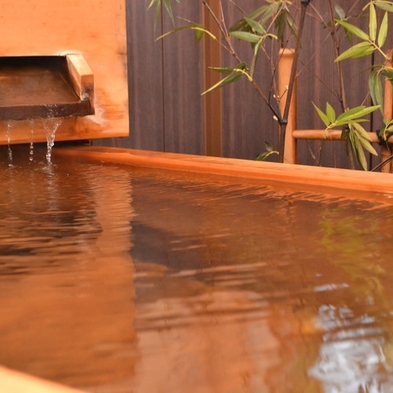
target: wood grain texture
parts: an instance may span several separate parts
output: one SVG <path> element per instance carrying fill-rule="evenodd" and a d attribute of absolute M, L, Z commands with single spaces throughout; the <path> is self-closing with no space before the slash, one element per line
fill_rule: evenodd
<path fill-rule="evenodd" d="M 199 154 L 205 154 L 203 106 L 203 99 L 200 94 L 204 91 L 203 76 L 203 47 L 196 44 L 194 31 L 187 31 L 182 33 L 174 34 L 163 40 L 163 87 L 164 117 L 165 151 Z M 176 27 L 188 24 L 184 20 L 198 21 L 202 20 L 202 9 L 199 1 L 187 2 L 187 7 L 174 4 L 174 13 L 180 17 L 175 23 Z M 163 32 L 169 31 L 175 27 L 166 17 Z"/>
<path fill-rule="evenodd" d="M 0 27 L 6 39 L 0 41 L 0 56 L 51 56 L 82 53 L 94 73 L 95 85 L 94 99 L 95 115 L 78 117 L 70 129 L 70 121 L 64 121 L 57 131 L 56 140 L 86 139 L 113 136 L 127 136 L 129 131 L 128 112 L 125 7 L 124 0 L 116 0 L 109 2 L 102 0 L 61 0 L 51 3 L 44 0 L 33 0 L 27 7 L 24 3 L 19 6 L 13 1 L 7 0 L 2 2 L 0 18 Z M 31 126 L 23 122 L 12 125 L 14 130 L 19 129 L 10 135 L 11 143 L 29 142 L 31 137 Z M 34 141 L 46 141 L 45 132 L 38 121 L 34 133 Z M 0 135 L 2 143 L 7 143 L 5 131 L 7 124 L 0 124 Z"/>
<path fill-rule="evenodd" d="M 325 187 L 330 190 L 334 189 L 343 195 L 348 191 L 355 191 L 370 192 L 373 197 L 379 196 L 385 202 L 391 204 L 393 200 L 386 194 L 393 195 L 393 182 L 390 174 L 347 170 L 348 169 L 329 168 L 255 161 L 183 154 L 136 150 L 128 149 L 84 146 L 72 148 L 59 148 L 54 150 L 54 157 L 66 157 L 75 160 L 113 163 L 143 167 L 157 168 L 218 175 L 260 180 L 262 185 L 271 182 L 288 186 L 298 186 L 303 190 L 313 188 L 319 192 L 324 192 L 321 187 Z M 362 198 L 368 198 L 367 194 L 362 194 Z"/>
<path fill-rule="evenodd" d="M 149 1 L 127 0 L 128 10 L 127 14 L 129 63 L 131 133 L 129 138 L 115 139 L 104 143 L 112 145 L 153 150 L 206 154 L 204 135 L 208 135 L 213 130 L 206 130 L 203 121 L 203 99 L 199 94 L 208 86 L 203 86 L 203 63 L 215 66 L 203 60 L 202 46 L 195 44 L 192 33 L 188 32 L 179 33 L 158 43 L 154 42 L 153 22 L 154 16 L 146 10 Z M 221 88 L 222 105 L 217 124 L 222 123 L 222 155 L 226 157 L 253 159 L 265 149 L 265 140 L 275 148 L 279 147 L 280 137 L 277 124 L 273 119 L 273 115 L 249 83 L 243 81 Z M 301 57 L 298 69 L 298 101 L 297 116 L 299 129 L 318 129 L 324 127 L 313 108 L 312 102 L 323 108 L 327 101 L 340 112 L 340 104 L 337 94 L 339 88 L 333 43 L 328 30 L 324 28 L 316 13 L 311 9 L 305 23 Z M 350 162 L 347 156 L 345 144 L 326 141 L 304 141 L 298 141 L 298 162 L 302 164 L 350 168 Z M 371 66 L 370 59 L 347 60 L 342 64 L 348 107 L 370 102 L 367 96 L 367 69 Z M 183 1 L 176 9 L 184 17 L 195 21 L 201 19 L 201 11 L 196 2 Z M 256 77 L 265 91 L 269 91 L 272 83 L 272 76 L 267 62 L 261 61 L 258 67 Z M 223 1 L 223 7 L 228 26 L 239 18 L 230 2 Z M 314 4 L 324 21 L 329 19 L 328 2 L 319 2 Z M 381 118 L 377 114 L 370 117 L 369 130 L 380 128 Z M 240 54 L 247 60 L 252 54 L 252 49 L 246 45 L 237 45 Z M 243 2 L 246 10 L 250 11 L 261 5 L 261 0 L 248 0 Z M 237 63 L 226 52 L 222 52 L 223 66 L 233 66 Z M 172 27 L 167 20 L 164 26 L 158 25 L 156 36 Z M 347 13 L 353 6 L 354 2 L 341 2 Z M 348 42 L 341 36 L 340 43 L 342 50 L 348 47 Z M 393 47 L 393 36 L 389 35 L 387 43 Z M 351 13 L 356 14 L 363 5 L 357 5 L 357 9 L 352 9 Z M 367 31 L 366 21 L 360 20 L 363 28 Z M 270 156 L 271 161 L 279 160 L 278 156 Z M 381 158 L 372 158 L 372 162 L 377 163 Z M 214 117 L 209 123 L 214 124 Z M 381 61 L 376 57 L 375 62 Z"/>

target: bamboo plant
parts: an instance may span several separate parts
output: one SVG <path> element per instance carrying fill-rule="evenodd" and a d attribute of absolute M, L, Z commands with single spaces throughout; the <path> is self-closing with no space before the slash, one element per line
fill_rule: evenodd
<path fill-rule="evenodd" d="M 327 0 L 330 12 L 329 20 L 323 20 L 318 10 L 318 3 L 311 0 L 260 0 L 258 8 L 247 12 L 242 7 L 244 0 L 217 0 L 221 6 L 218 14 L 213 11 L 208 0 L 200 0 L 201 4 L 207 9 L 221 33 L 219 38 L 199 21 L 187 21 L 177 27 L 173 4 L 184 2 L 184 0 L 151 0 L 148 8 L 156 8 L 156 19 L 164 9 L 174 25 L 173 29 L 159 37 L 160 40 L 170 34 L 190 29 L 195 32 L 196 43 L 204 38 L 214 40 L 236 60 L 236 66 L 212 67 L 212 71 L 222 74 L 220 81 L 207 89 L 203 95 L 244 78 L 251 83 L 263 101 L 270 109 L 279 126 L 281 135 L 285 135 L 289 108 L 291 103 L 292 91 L 297 74 L 298 59 L 301 49 L 303 24 L 306 18 L 313 14 L 329 32 L 334 42 L 335 56 L 340 84 L 339 98 L 341 113 L 336 113 L 331 104 L 327 102 L 324 110 L 313 102 L 316 111 L 325 126 L 327 132 L 334 128 L 342 129 L 342 139 L 347 142 L 348 154 L 354 157 L 363 169 L 367 170 L 366 152 L 377 155 L 368 133 L 363 125 L 369 115 L 375 111 L 383 111 L 383 77 L 393 81 L 393 68 L 390 55 L 385 47 L 388 35 L 389 18 L 393 12 L 393 1 L 383 0 L 367 0 L 359 15 L 347 15 L 340 6 L 338 0 Z M 274 79 L 277 63 L 270 57 L 271 47 L 282 48 L 290 46 L 295 49 L 295 53 L 284 110 L 280 110 L 279 97 L 273 80 L 269 91 L 264 91 L 258 83 L 255 75 L 257 63 L 263 55 L 267 57 L 272 67 L 272 74 Z M 363 101 L 357 105 L 350 107 L 345 98 L 345 82 L 342 75 L 343 62 L 369 56 L 374 56 L 382 59 L 380 63 L 374 65 L 369 71 L 369 80 L 368 84 L 371 101 L 368 105 Z M 229 26 L 226 21 L 222 5 L 223 1 L 229 2 L 240 14 L 237 22 Z M 378 132 L 381 143 L 386 143 L 393 132 L 393 119 L 386 119 Z M 239 55 L 235 44 L 236 40 L 251 47 L 252 53 L 251 60 L 246 61 Z M 341 51 L 338 34 L 344 34 L 350 43 L 349 49 Z M 268 146 L 267 152 L 261 154 L 258 158 L 263 159 L 277 151 Z M 362 29 L 357 23 L 367 18 L 367 30 Z M 361 4 L 360 0 L 354 0 L 353 4 Z M 284 150 L 282 145 L 279 150 Z"/>

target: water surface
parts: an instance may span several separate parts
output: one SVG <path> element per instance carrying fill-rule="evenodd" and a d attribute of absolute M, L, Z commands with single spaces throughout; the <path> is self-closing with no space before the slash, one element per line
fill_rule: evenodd
<path fill-rule="evenodd" d="M 53 160 L 51 165 L 39 160 L 29 163 L 27 159 L 14 160 L 11 167 L 4 159 L 0 168 L 0 364 L 92 392 L 215 392 L 393 392 L 393 296 L 391 260 L 393 225 L 393 210 L 390 197 L 366 198 L 358 195 L 345 196 L 267 185 L 260 182 L 185 173 Z"/>

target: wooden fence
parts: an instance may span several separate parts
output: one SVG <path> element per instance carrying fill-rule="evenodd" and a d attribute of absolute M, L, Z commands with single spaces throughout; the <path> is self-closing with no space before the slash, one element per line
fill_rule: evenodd
<path fill-rule="evenodd" d="M 147 11 L 148 0 L 127 0 L 128 68 L 130 115 L 130 137 L 93 142 L 97 144 L 151 150 L 252 159 L 265 150 L 265 141 L 278 149 L 279 145 L 278 126 L 271 113 L 250 84 L 245 79 L 202 97 L 201 93 L 216 80 L 217 76 L 207 66 L 231 65 L 235 64 L 230 56 L 206 40 L 201 44 L 196 44 L 193 32 L 181 32 L 155 42 L 156 37 L 174 27 L 167 18 L 159 19 L 154 28 L 154 10 Z M 334 49 L 328 31 L 315 16 L 315 11 L 310 8 L 303 35 L 298 81 L 298 128 L 324 128 L 316 114 L 312 102 L 323 108 L 328 100 L 339 111 L 336 95 L 339 83 L 334 62 Z M 305 164 L 349 168 L 350 164 L 346 152 L 345 143 L 325 141 L 299 141 L 299 163 Z M 372 64 L 367 60 L 346 61 L 343 68 L 348 104 L 356 107 L 367 94 L 367 70 Z M 197 0 L 184 0 L 174 9 L 185 19 L 212 23 Z M 258 71 L 260 83 L 268 89 L 271 82 L 271 75 L 268 65 L 262 62 Z M 228 25 L 240 18 L 230 1 L 223 0 L 223 5 Z M 316 0 L 312 4 L 324 19 L 328 19 L 328 1 Z M 251 10 L 262 4 L 262 0 L 244 0 L 245 10 Z M 381 117 L 373 116 L 367 128 L 374 130 L 381 126 Z M 251 55 L 251 48 L 240 49 L 240 54 L 246 58 Z M 342 7 L 351 7 L 355 3 L 342 1 Z M 211 7 L 217 7 L 217 0 L 210 0 Z M 272 161 L 278 161 L 280 157 L 272 156 Z M 378 163 L 378 159 L 370 164 Z"/>

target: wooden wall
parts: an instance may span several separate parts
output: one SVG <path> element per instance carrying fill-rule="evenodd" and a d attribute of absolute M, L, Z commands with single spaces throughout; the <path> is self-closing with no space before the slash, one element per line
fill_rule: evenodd
<path fill-rule="evenodd" d="M 236 65 L 230 56 L 213 48 L 195 44 L 194 35 L 190 32 L 177 33 L 155 43 L 155 37 L 173 28 L 167 18 L 159 19 L 154 31 L 154 10 L 147 11 L 148 0 L 127 0 L 129 92 L 130 112 L 130 137 L 95 141 L 94 144 L 127 147 L 139 149 L 252 159 L 265 149 L 265 141 L 279 149 L 278 127 L 267 107 L 246 80 L 225 87 L 208 98 L 201 97 L 201 93 L 210 83 L 208 65 L 217 66 L 214 62 L 221 60 L 227 65 Z M 334 53 L 329 33 L 319 22 L 311 8 L 305 25 L 299 69 L 298 90 L 298 128 L 324 128 L 311 104 L 312 102 L 323 108 L 328 100 L 339 111 L 339 105 L 336 95 L 338 84 L 335 67 L 332 61 Z M 350 167 L 344 143 L 338 142 L 300 141 L 299 146 L 299 163 L 339 167 Z M 355 107 L 367 95 L 367 76 L 365 71 L 372 64 L 367 60 L 343 62 L 348 104 Z M 203 19 L 203 11 L 199 1 L 183 1 L 181 6 L 174 4 L 183 18 L 195 21 Z M 266 63 L 262 62 L 258 71 L 261 84 L 268 87 L 271 82 L 271 76 Z M 228 23 L 234 22 L 238 16 L 230 2 L 223 1 L 224 10 Z M 314 4 L 324 19 L 328 19 L 328 2 L 319 1 Z M 262 4 L 261 0 L 244 0 L 244 9 L 251 10 Z M 381 124 L 377 115 L 370 123 L 370 129 L 377 129 Z M 246 58 L 251 55 L 251 48 L 242 48 L 239 53 Z M 276 156 L 272 156 L 272 162 L 280 159 Z M 213 7 L 216 0 L 209 0 Z M 347 2 L 346 8 L 354 5 Z"/>

